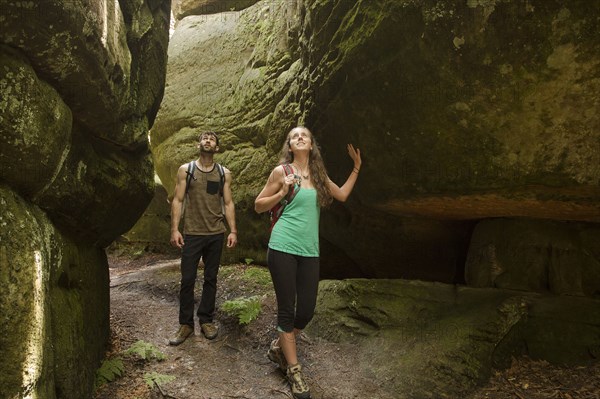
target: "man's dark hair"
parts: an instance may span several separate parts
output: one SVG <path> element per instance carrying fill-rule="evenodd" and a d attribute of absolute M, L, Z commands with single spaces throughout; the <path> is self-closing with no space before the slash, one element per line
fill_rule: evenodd
<path fill-rule="evenodd" d="M 219 145 L 219 137 L 217 133 L 212 131 L 207 131 L 201 133 L 198 138 L 198 141 L 202 141 L 201 140 L 204 135 L 213 136 L 215 137 L 217 146 Z"/>

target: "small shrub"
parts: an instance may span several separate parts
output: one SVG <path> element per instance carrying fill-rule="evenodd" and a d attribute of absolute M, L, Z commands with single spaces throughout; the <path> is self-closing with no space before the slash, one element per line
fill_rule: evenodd
<path fill-rule="evenodd" d="M 120 358 L 104 360 L 101 366 L 96 372 L 95 385 L 96 389 L 97 388 L 105 384 L 113 381 L 122 376 L 124 369 L 124 364 Z"/>
<path fill-rule="evenodd" d="M 221 309 L 228 315 L 238 317 L 239 324 L 249 324 L 253 320 L 257 318 L 261 311 L 260 297 L 256 296 L 246 298 L 242 297 L 227 301 L 221 305 Z"/>
<path fill-rule="evenodd" d="M 127 355 L 135 355 L 139 357 L 144 360 L 147 360 L 151 358 L 154 358 L 160 361 L 165 359 L 166 357 L 157 347 L 150 343 L 140 340 L 133 344 L 123 353 Z"/>

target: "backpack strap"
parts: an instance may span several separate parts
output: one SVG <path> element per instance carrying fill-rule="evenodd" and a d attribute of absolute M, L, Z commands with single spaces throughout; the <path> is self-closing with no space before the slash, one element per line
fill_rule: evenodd
<path fill-rule="evenodd" d="M 269 210 L 270 220 L 271 224 L 270 225 L 270 230 L 272 230 L 275 224 L 283 212 L 286 206 L 293 198 L 293 191 L 289 190 L 287 195 L 274 205 L 274 207 Z M 283 167 L 285 175 L 293 174 L 293 170 L 288 163 L 284 163 L 280 165 Z"/>
<path fill-rule="evenodd" d="M 225 181 L 225 175 L 224 168 L 221 164 L 217 163 L 216 162 L 216 167 L 217 167 L 220 179 L 220 187 L 219 192 L 222 197 L 223 195 L 223 189 Z"/>
<path fill-rule="evenodd" d="M 285 176 L 289 175 L 290 174 L 294 174 L 294 172 L 292 168 L 289 163 L 283 163 L 285 164 L 281 164 L 284 170 Z M 292 191 L 293 190 L 289 190 L 287 195 L 284 197 L 286 202 L 286 204 L 291 201 Z"/>
<path fill-rule="evenodd" d="M 189 191 L 190 185 L 192 180 L 195 180 L 194 175 L 195 170 L 196 168 L 195 161 L 191 161 L 190 163 L 189 161 L 188 167 L 186 173 L 187 174 L 186 178 L 186 182 L 185 195 L 187 195 Z"/>
<path fill-rule="evenodd" d="M 293 170 L 290 166 L 290 164 L 286 163 L 284 164 L 282 164 L 284 171 L 286 175 L 293 174 Z"/>

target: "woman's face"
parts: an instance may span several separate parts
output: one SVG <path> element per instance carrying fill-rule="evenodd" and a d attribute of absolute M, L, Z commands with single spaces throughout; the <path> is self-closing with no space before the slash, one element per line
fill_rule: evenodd
<path fill-rule="evenodd" d="M 308 129 L 304 128 L 295 128 L 289 133 L 288 138 L 289 146 L 292 151 L 298 151 L 305 150 L 310 151 L 312 148 L 312 134 Z"/>

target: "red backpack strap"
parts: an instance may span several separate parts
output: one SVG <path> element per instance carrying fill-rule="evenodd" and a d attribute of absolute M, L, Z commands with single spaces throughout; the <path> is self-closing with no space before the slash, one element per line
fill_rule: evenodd
<path fill-rule="evenodd" d="M 282 165 L 284 169 L 285 176 L 289 175 L 290 174 L 294 174 L 294 172 L 292 168 L 289 163 L 284 163 L 286 164 L 282 164 Z M 294 190 L 289 190 L 288 193 L 285 198 L 290 203 L 293 191 Z"/>
<path fill-rule="evenodd" d="M 292 168 L 291 167 L 289 163 L 285 163 L 283 164 L 282 165 L 286 176 L 287 175 L 292 174 L 294 173 Z"/>

